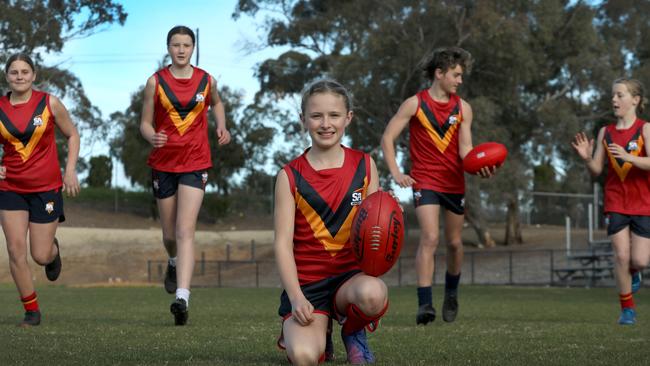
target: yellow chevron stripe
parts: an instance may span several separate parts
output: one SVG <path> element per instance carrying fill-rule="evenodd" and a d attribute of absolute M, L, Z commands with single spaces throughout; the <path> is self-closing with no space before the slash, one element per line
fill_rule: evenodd
<path fill-rule="evenodd" d="M 205 106 L 207 101 L 202 103 L 197 103 L 193 109 L 188 114 L 184 120 L 182 118 L 169 99 L 161 85 L 159 85 L 158 88 L 161 103 L 169 115 L 173 123 L 176 127 L 182 137 L 188 128 L 189 128 L 196 118 L 202 111 Z M 202 92 L 204 96 L 208 95 L 210 83 L 207 83 L 205 88 Z"/>
<path fill-rule="evenodd" d="M 621 183 L 625 181 L 627 175 L 632 168 L 633 164 L 629 162 L 625 162 L 623 165 L 619 165 L 615 158 L 607 148 L 607 143 L 604 139 L 604 145 L 609 159 L 610 165 L 614 170 L 621 181 Z M 643 150 L 644 146 L 644 141 L 641 134 L 637 140 L 638 149 L 629 153 L 634 156 L 639 156 Z"/>
<path fill-rule="evenodd" d="M 42 120 L 42 124 L 36 127 L 27 145 L 23 145 L 23 143 L 9 132 L 4 126 L 4 121 L 0 126 L 0 134 L 13 145 L 17 153 L 20 155 L 23 162 L 27 161 L 38 144 L 49 124 L 51 115 L 49 111 L 49 108 L 45 107 L 42 114 L 39 116 Z M 33 123 L 32 119 L 29 123 Z"/>
<path fill-rule="evenodd" d="M 437 148 L 443 154 L 449 145 L 454 134 L 462 121 L 462 117 L 460 113 L 458 115 L 457 122 L 449 128 L 442 139 L 440 138 L 438 134 L 431 125 L 431 123 L 438 123 L 435 121 L 429 121 L 426 116 L 422 109 L 419 109 L 416 115 L 417 119 L 425 129 Z"/>

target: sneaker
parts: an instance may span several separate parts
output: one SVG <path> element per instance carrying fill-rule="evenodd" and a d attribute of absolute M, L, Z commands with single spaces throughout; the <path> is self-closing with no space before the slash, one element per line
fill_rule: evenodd
<path fill-rule="evenodd" d="M 332 339 L 332 331 L 333 323 L 332 318 L 329 318 L 328 322 L 328 326 L 326 336 L 326 343 L 324 361 L 327 362 L 333 361 L 335 358 L 334 351 L 334 347 Z"/>
<path fill-rule="evenodd" d="M 178 298 L 171 304 L 170 309 L 171 313 L 174 315 L 175 325 L 181 326 L 186 324 L 188 319 L 187 302 L 183 299 Z"/>
<path fill-rule="evenodd" d="M 168 264 L 164 280 L 164 285 L 166 292 L 170 294 L 174 294 L 177 288 L 177 283 L 176 266 L 172 266 L 172 265 L 168 263 Z"/>
<path fill-rule="evenodd" d="M 52 281 L 56 281 L 61 273 L 62 265 L 58 240 L 54 237 L 54 244 L 57 248 L 57 254 L 53 261 L 45 266 L 45 273 L 48 280 Z"/>
<path fill-rule="evenodd" d="M 347 353 L 347 360 L 350 364 L 359 365 L 375 363 L 375 358 L 367 343 L 366 333 L 365 328 L 354 333 L 347 335 L 341 332 L 342 339 Z"/>
<path fill-rule="evenodd" d="M 623 308 L 620 316 L 618 320 L 618 324 L 623 325 L 634 325 L 636 322 L 636 313 L 634 309 L 632 308 Z"/>
<path fill-rule="evenodd" d="M 640 270 L 633 273 L 632 276 L 631 290 L 632 294 L 636 293 L 640 289 L 642 282 L 642 274 Z"/>
<path fill-rule="evenodd" d="M 443 305 L 442 314 L 443 320 L 446 322 L 453 322 L 457 315 L 459 306 L 457 296 L 456 294 L 445 294 Z"/>
<path fill-rule="evenodd" d="M 24 327 L 37 326 L 40 324 L 41 320 L 41 315 L 40 311 L 27 311 L 25 313 L 23 321 L 19 324 L 20 327 Z"/>
<path fill-rule="evenodd" d="M 420 324 L 425 325 L 430 322 L 434 321 L 436 316 L 436 312 L 434 308 L 433 308 L 431 304 L 424 304 L 419 307 L 416 317 L 416 324 L 418 325 Z"/>

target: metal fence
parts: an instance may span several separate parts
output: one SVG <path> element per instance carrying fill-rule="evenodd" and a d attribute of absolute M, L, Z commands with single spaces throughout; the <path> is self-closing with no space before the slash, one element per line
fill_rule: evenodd
<path fill-rule="evenodd" d="M 574 257 L 567 255 L 565 250 L 516 250 L 466 251 L 462 271 L 461 284 L 490 285 L 551 286 L 568 286 L 605 287 L 614 286 L 612 266 L 594 267 L 593 263 L 587 264 L 576 262 Z M 280 278 L 274 260 L 200 260 L 196 262 L 192 284 L 196 287 L 280 287 Z M 390 286 L 411 286 L 416 284 L 416 274 L 413 257 L 400 257 L 395 266 L 381 278 Z M 148 282 L 162 282 L 167 261 L 149 260 L 147 264 Z M 446 264 L 446 257 L 443 253 L 435 256 L 434 284 L 444 284 Z"/>

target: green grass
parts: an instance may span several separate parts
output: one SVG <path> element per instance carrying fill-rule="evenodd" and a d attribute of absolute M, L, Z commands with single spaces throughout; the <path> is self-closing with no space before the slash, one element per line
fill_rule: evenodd
<path fill-rule="evenodd" d="M 0 308 L 4 310 L 0 316 L 0 365 L 110 365 L 121 364 L 144 365 L 269 365 L 286 364 L 284 354 L 274 346 L 280 325 L 276 312 L 280 290 L 276 289 L 194 289 L 192 295 L 189 324 L 185 327 L 175 327 L 168 309 L 171 298 L 160 288 L 95 288 L 41 287 L 38 293 L 44 318 L 41 326 L 28 329 L 15 327 L 23 315 L 15 289 L 9 285 L 0 285 Z M 391 306 L 378 331 L 370 336 L 370 344 L 377 356 L 380 365 L 650 365 L 650 289 L 644 289 L 636 296 L 639 323 L 625 328 L 616 324 L 618 305 L 615 289 L 518 288 L 514 287 L 465 287 L 461 288 L 460 316 L 455 323 L 447 324 L 437 319 L 434 324 L 424 327 L 414 325 L 415 288 L 390 288 Z M 345 353 L 337 336 L 335 342 L 337 364 L 344 364 Z M 433 293 L 439 308 L 442 289 L 436 286 Z"/>

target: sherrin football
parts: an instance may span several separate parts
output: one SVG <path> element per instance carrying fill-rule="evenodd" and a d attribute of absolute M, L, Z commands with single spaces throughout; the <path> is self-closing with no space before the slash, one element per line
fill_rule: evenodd
<path fill-rule="evenodd" d="M 463 160 L 463 167 L 466 172 L 470 174 L 476 174 L 484 167 L 492 168 L 494 166 L 498 167 L 502 165 L 507 157 L 508 151 L 504 145 L 496 142 L 487 142 L 476 146 L 469 152 Z"/>
<path fill-rule="evenodd" d="M 351 235 L 350 237 L 354 252 L 363 272 L 371 276 L 378 277 L 389 271 L 398 259 L 402 246 L 404 235 L 403 213 L 398 203 L 388 192 L 378 191 L 367 196 L 362 202 L 358 209 L 352 224 Z"/>

